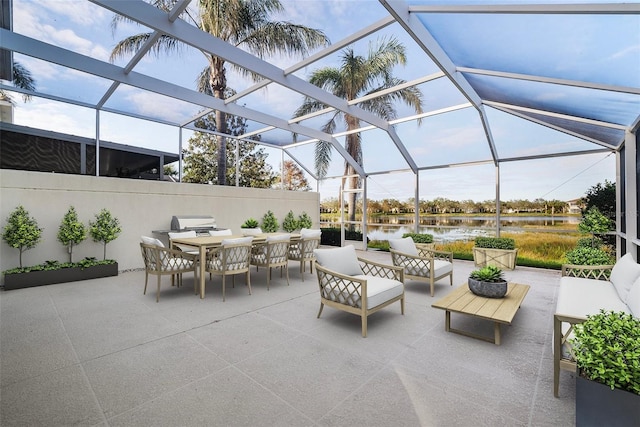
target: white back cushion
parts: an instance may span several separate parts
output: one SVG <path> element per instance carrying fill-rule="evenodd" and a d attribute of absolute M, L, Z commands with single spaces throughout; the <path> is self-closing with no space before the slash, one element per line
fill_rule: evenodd
<path fill-rule="evenodd" d="M 626 304 L 629 308 L 634 317 L 640 318 L 640 276 L 633 284 L 627 295 Z"/>
<path fill-rule="evenodd" d="M 624 302 L 627 298 L 627 294 L 638 277 L 640 277 L 640 264 L 637 264 L 630 253 L 627 253 L 617 261 L 612 270 L 610 278 L 610 282 L 614 285 L 620 299 Z"/>
<path fill-rule="evenodd" d="M 354 246 L 350 245 L 341 248 L 319 249 L 314 249 L 314 254 L 318 263 L 325 268 L 332 270 L 341 274 L 353 276 L 356 275 L 362 275 L 363 272 L 358 261 Z"/>
<path fill-rule="evenodd" d="M 321 237 L 321 229 L 311 229 L 303 228 L 300 230 L 300 234 L 301 238 L 312 238 Z"/>
<path fill-rule="evenodd" d="M 280 234 L 282 235 L 268 236 L 266 240 L 268 242 L 272 242 L 289 241 L 290 239 L 290 234 Z"/>
<path fill-rule="evenodd" d="M 146 244 L 158 246 L 164 248 L 165 246 L 161 240 L 151 237 L 145 236 L 141 236 L 141 241 Z"/>
<path fill-rule="evenodd" d="M 181 238 L 193 238 L 197 237 L 196 232 L 195 230 L 189 230 L 191 231 L 179 232 L 169 232 L 168 235 L 170 239 Z"/>
<path fill-rule="evenodd" d="M 209 235 L 212 236 L 225 236 L 232 235 L 232 230 L 230 229 L 227 229 L 223 230 L 209 230 Z"/>
<path fill-rule="evenodd" d="M 410 237 L 399 239 L 389 239 L 389 244 L 391 249 L 414 256 L 418 256 L 418 251 L 412 238 Z"/>
<path fill-rule="evenodd" d="M 228 239 L 224 239 L 220 242 L 222 246 L 228 245 L 239 244 L 249 244 L 253 241 L 253 236 L 249 236 L 247 237 Z"/>

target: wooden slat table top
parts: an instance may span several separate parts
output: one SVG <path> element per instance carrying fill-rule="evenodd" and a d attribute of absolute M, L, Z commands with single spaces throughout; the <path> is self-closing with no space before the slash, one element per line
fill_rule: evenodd
<path fill-rule="evenodd" d="M 504 298 L 487 298 L 478 296 L 472 293 L 466 284 L 459 286 L 442 299 L 432 304 L 432 307 L 452 312 L 467 314 L 493 321 L 506 324 L 510 324 L 526 295 L 530 287 L 529 285 L 518 284 L 509 282 L 507 292 Z"/>

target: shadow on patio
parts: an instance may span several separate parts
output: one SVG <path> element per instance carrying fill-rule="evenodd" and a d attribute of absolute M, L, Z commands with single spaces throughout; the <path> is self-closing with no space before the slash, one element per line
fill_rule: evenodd
<path fill-rule="evenodd" d="M 369 338 L 361 338 L 359 317 L 326 307 L 320 319 L 315 318 L 320 304 L 316 278 L 308 273 L 302 283 L 296 263 L 290 262 L 290 286 L 274 271 L 270 292 L 266 290 L 265 270 L 251 271 L 253 295 L 247 293 L 242 279 L 227 288 L 226 302 L 222 302 L 219 277 L 208 283 L 204 301 L 193 295 L 192 277 L 186 276 L 183 288 L 172 288 L 164 277 L 159 303 L 155 302 L 155 277 L 146 296 L 142 295 L 144 271 L 122 272 L 118 277 L 48 286 L 0 293 L 1 323 L 1 425 L 141 425 L 300 426 L 305 425 L 418 426 L 478 425 L 497 426 L 557 426 L 574 424 L 574 384 L 572 375 L 561 372 L 560 399 L 553 398 L 552 318 L 560 272 L 520 267 L 505 274 L 510 281 L 532 285 L 512 325 L 504 327 L 501 346 L 444 331 L 444 312 L 429 306 L 452 290 L 446 278 L 438 282 L 434 299 L 423 282 L 406 282 L 406 315 L 401 317 L 399 304 L 394 304 L 369 317 Z M 493 324 L 453 313 L 451 325 L 492 336 Z M 454 286 L 463 284 L 474 265 L 470 262 L 455 261 Z M 365 252 L 362 256 L 390 264 L 389 253 Z"/>

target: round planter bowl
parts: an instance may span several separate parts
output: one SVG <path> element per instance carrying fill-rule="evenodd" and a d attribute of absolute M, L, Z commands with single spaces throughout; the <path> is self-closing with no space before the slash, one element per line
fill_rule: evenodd
<path fill-rule="evenodd" d="M 468 277 L 468 286 L 472 293 L 479 296 L 490 298 L 500 298 L 504 297 L 507 291 L 507 281 L 499 282 L 485 282 L 479 281 Z"/>

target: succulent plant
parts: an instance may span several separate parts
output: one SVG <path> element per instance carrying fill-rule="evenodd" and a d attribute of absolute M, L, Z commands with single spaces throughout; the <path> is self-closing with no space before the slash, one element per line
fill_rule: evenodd
<path fill-rule="evenodd" d="M 241 228 L 257 228 L 259 225 L 258 221 L 252 218 L 248 218 L 241 226 Z"/>
<path fill-rule="evenodd" d="M 505 281 L 503 276 L 503 272 L 500 268 L 493 266 L 489 265 L 480 269 L 472 271 L 469 276 L 472 279 L 484 282 L 501 282 Z"/>

